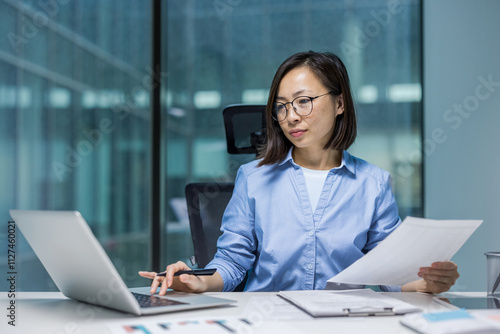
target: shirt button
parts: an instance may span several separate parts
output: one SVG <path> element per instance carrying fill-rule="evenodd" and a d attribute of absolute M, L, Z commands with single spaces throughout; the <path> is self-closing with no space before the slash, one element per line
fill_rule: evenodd
<path fill-rule="evenodd" d="M 311 236 L 315 235 L 314 234 L 314 231 L 309 231 L 308 235 Z"/>
<path fill-rule="evenodd" d="M 312 268 L 313 270 L 313 265 L 311 264 L 309 264 L 307 268 L 311 270 Z"/>

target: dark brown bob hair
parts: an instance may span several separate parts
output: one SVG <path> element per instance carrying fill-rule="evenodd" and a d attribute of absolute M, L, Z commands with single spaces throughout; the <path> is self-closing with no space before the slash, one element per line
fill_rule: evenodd
<path fill-rule="evenodd" d="M 318 78 L 328 91 L 332 91 L 332 93 L 336 98 L 342 94 L 344 105 L 344 112 L 336 117 L 335 128 L 332 136 L 323 149 L 327 149 L 346 150 L 354 142 L 357 132 L 356 115 L 347 71 L 343 63 L 337 55 L 327 52 L 322 53 L 311 51 L 294 54 L 282 63 L 278 69 L 272 82 L 266 109 L 266 125 L 267 135 L 263 145 L 259 149 L 258 156 L 261 160 L 259 166 L 277 163 L 283 160 L 292 146 L 292 144 L 285 136 L 281 130 L 279 123 L 272 118 L 272 115 L 278 89 L 282 79 L 288 72 L 298 67 L 307 66 Z"/>

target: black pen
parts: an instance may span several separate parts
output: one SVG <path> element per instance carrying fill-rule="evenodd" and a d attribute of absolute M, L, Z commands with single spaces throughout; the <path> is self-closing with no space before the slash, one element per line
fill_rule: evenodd
<path fill-rule="evenodd" d="M 193 270 L 186 270 L 178 271 L 174 273 L 174 276 L 178 276 L 182 274 L 186 274 L 198 276 L 204 276 L 213 275 L 216 271 L 216 269 L 195 269 Z M 158 276 L 166 276 L 166 271 L 165 271 L 157 274 L 155 275 Z"/>

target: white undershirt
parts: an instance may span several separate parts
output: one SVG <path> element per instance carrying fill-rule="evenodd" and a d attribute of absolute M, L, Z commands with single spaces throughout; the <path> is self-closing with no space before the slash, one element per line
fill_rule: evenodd
<path fill-rule="evenodd" d="M 314 170 L 302 167 L 303 172 L 305 177 L 306 184 L 308 191 L 312 209 L 314 213 L 316 208 L 327 176 L 330 170 Z"/>

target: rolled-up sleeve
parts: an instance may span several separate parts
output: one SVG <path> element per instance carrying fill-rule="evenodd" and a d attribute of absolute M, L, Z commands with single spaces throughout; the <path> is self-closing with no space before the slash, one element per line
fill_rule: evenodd
<path fill-rule="evenodd" d="M 385 285 L 387 286 L 380 286 L 380 289 L 385 292 L 401 292 L 401 286 Z"/>

